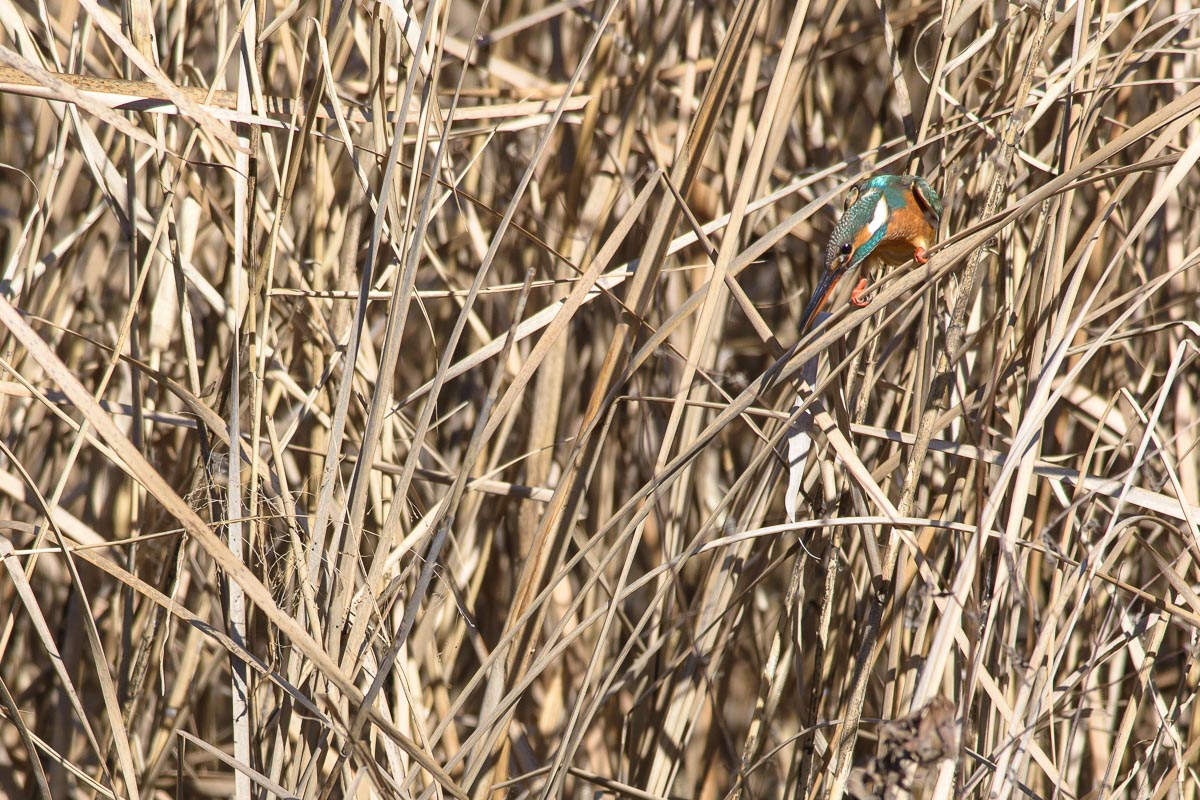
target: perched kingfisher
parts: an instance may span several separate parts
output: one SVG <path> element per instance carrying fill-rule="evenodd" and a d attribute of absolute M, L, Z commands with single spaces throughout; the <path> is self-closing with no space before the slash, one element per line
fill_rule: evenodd
<path fill-rule="evenodd" d="M 871 298 L 865 294 L 867 286 L 872 282 L 874 269 L 883 265 L 898 266 L 912 259 L 924 265 L 929 260 L 925 250 L 935 243 L 943 207 L 940 197 L 925 179 L 916 176 L 884 174 L 859 182 L 850 191 L 843 214 L 835 225 L 826 249 L 824 271 L 803 314 L 802 334 L 807 332 L 822 309 L 828 305 L 843 275 L 860 276 L 849 295 L 850 302 L 859 307 L 868 305 Z"/>

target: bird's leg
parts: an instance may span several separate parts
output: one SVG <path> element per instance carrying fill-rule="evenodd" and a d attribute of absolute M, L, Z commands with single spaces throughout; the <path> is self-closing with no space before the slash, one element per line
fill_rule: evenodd
<path fill-rule="evenodd" d="M 850 302 L 857 307 L 866 307 L 871 301 L 872 297 L 867 294 L 868 285 L 873 281 L 873 266 L 872 259 L 868 259 L 862 266 L 861 277 L 856 284 L 850 295 Z"/>
<path fill-rule="evenodd" d="M 850 298 L 850 302 L 857 307 L 866 307 L 870 302 L 871 298 L 864 295 L 868 285 L 868 279 L 864 277 L 860 279 L 851 293 Z"/>
<path fill-rule="evenodd" d="M 913 257 L 916 262 L 920 264 L 927 264 L 929 260 L 929 255 L 924 247 L 916 247 L 913 253 Z"/>

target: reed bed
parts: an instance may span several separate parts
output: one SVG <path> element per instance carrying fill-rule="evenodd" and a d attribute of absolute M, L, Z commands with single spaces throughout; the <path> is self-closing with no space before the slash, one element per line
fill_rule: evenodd
<path fill-rule="evenodd" d="M 1196 798 L 1200 793 L 1200 413 L 1200 13 L 1186 2 L 681 2 L 151 2 L 0 2 L 0 253 L 0 600 L 0 793 L 11 797 L 586 798 Z M 798 324 L 847 189 L 878 172 L 923 174 L 947 207 L 932 260 L 882 275 L 868 307 L 842 306 L 805 336 Z M 808 458 L 791 464 L 787 444 L 803 414 L 816 420 Z M 789 482 L 800 487 L 793 521 L 784 505 Z"/>

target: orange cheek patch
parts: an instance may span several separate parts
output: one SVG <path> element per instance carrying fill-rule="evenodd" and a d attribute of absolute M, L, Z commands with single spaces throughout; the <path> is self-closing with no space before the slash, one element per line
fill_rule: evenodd
<path fill-rule="evenodd" d="M 873 234 L 869 229 L 870 228 L 864 226 L 858 230 L 854 238 L 853 243 L 854 252 L 857 252 L 858 249 L 870 239 Z"/>

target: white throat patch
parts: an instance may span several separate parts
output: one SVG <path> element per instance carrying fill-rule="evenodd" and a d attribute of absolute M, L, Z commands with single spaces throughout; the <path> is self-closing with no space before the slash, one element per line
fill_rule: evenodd
<path fill-rule="evenodd" d="M 868 224 L 868 231 L 873 235 L 882 227 L 886 224 L 888 217 L 888 205 L 885 197 L 880 196 L 875 208 L 873 217 Z"/>

